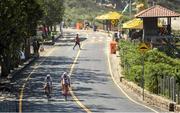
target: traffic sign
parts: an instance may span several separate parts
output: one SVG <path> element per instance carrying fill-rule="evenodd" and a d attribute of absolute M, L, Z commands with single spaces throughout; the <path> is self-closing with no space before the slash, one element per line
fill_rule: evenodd
<path fill-rule="evenodd" d="M 119 20 L 111 20 L 111 24 L 116 25 L 117 25 L 118 21 Z"/>
<path fill-rule="evenodd" d="M 147 44 L 143 43 L 140 43 L 139 48 L 140 52 L 143 53 L 147 52 L 149 48 Z"/>

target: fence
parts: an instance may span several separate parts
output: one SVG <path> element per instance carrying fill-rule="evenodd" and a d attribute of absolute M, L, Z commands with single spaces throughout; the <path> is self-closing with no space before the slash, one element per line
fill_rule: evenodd
<path fill-rule="evenodd" d="M 176 82 L 177 80 L 177 78 L 176 77 L 164 76 L 160 78 L 159 76 L 158 81 L 158 95 L 161 95 L 166 97 L 170 99 L 178 104 L 180 104 L 180 84 Z"/>
<path fill-rule="evenodd" d="M 177 103 L 178 104 L 180 104 L 180 85 L 177 81 L 177 78 L 173 76 L 162 76 L 164 77 L 159 76 L 158 78 L 157 76 L 157 91 L 155 91 L 157 94 L 165 97 Z M 130 73 L 131 68 L 129 63 L 125 60 L 124 65 L 123 63 L 124 69 L 125 71 L 126 69 L 126 74 L 129 75 Z M 141 85 L 141 83 L 138 84 Z"/>
<path fill-rule="evenodd" d="M 164 96 L 165 97 L 177 103 L 178 104 L 180 104 L 180 83 L 177 82 L 177 78 L 174 76 L 167 76 L 163 75 L 165 76 L 158 76 L 157 79 L 157 83 L 156 85 L 158 86 L 154 86 L 157 88 L 157 91 L 153 92 L 156 93 L 158 95 Z M 123 62 L 121 62 L 124 69 L 126 73 L 127 77 L 128 77 L 129 74 L 130 76 L 131 66 L 127 60 L 124 56 L 124 55 L 126 52 L 126 48 L 122 49 L 121 47 L 121 61 Z M 143 81 L 137 81 L 140 83 L 136 83 L 139 85 L 142 85 L 142 83 L 139 82 L 142 82 Z M 146 80 L 145 81 L 146 83 Z"/>

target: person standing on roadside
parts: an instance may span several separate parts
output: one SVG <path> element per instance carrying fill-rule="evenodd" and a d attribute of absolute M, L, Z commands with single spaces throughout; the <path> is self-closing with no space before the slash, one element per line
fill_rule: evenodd
<path fill-rule="evenodd" d="M 79 44 L 79 49 L 81 49 L 80 43 L 80 39 L 78 34 L 76 34 L 75 40 L 75 44 L 73 48 L 73 51 L 77 44 L 78 46 Z"/>

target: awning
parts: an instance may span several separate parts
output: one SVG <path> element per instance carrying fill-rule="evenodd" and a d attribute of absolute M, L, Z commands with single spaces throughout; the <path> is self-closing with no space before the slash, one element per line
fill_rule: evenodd
<path fill-rule="evenodd" d="M 123 15 L 119 13 L 115 12 L 109 12 L 108 15 L 108 19 L 112 20 L 115 19 L 120 19 Z"/>
<path fill-rule="evenodd" d="M 140 18 L 135 18 L 135 19 L 128 21 L 125 23 L 124 23 L 122 28 L 127 29 L 143 29 L 143 20 L 139 19 Z M 162 27 L 163 26 L 161 21 L 158 21 L 158 27 Z"/>
<path fill-rule="evenodd" d="M 142 29 L 143 27 L 143 21 L 140 19 L 135 18 L 135 19 L 129 21 L 125 23 L 124 23 L 122 28 L 127 29 Z"/>
<path fill-rule="evenodd" d="M 109 13 L 99 16 L 98 16 L 94 19 L 105 20 L 111 20 L 120 19 L 122 16 L 122 14 L 115 12 L 109 12 Z"/>
<path fill-rule="evenodd" d="M 108 18 L 107 15 L 108 14 L 106 14 L 98 16 L 94 19 L 102 20 L 106 20 Z"/>

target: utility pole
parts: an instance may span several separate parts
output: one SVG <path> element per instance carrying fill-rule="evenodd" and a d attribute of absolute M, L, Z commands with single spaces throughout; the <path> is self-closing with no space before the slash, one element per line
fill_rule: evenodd
<path fill-rule="evenodd" d="M 145 56 L 144 56 L 147 51 L 148 51 L 149 47 L 143 42 L 144 43 L 140 43 L 139 48 L 139 49 L 141 53 L 142 61 L 141 59 L 142 63 L 142 75 L 141 82 L 141 86 L 143 90 L 142 93 L 143 99 L 144 101 L 144 88 L 145 84 L 144 73 L 144 64 Z"/>
<path fill-rule="evenodd" d="M 132 16 L 132 0 L 129 0 L 129 15 L 131 19 Z"/>
<path fill-rule="evenodd" d="M 143 97 L 143 101 L 144 99 L 144 84 L 145 86 L 144 81 L 144 52 L 142 55 L 142 82 L 143 94 L 142 93 Z"/>

